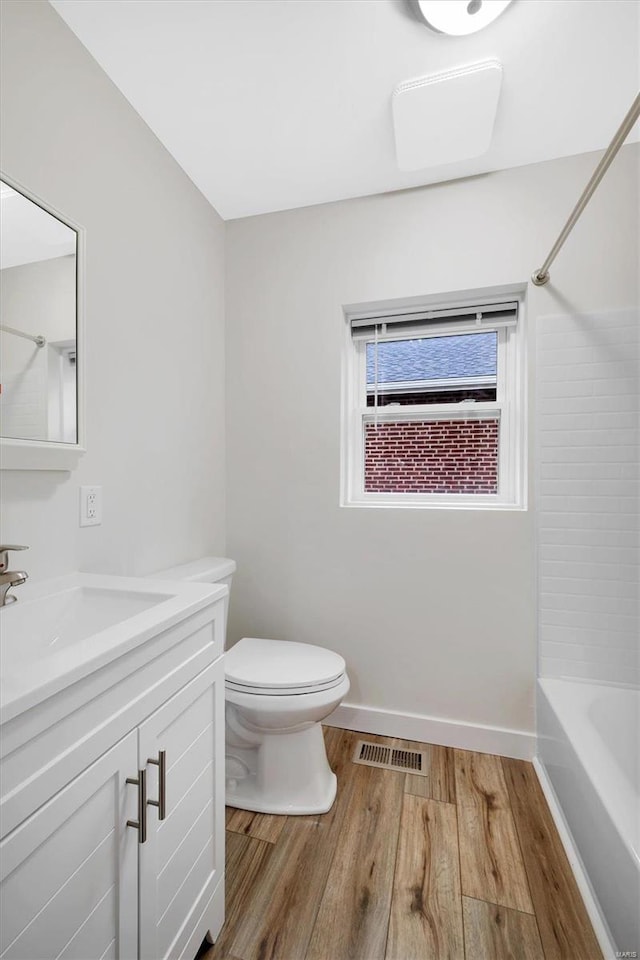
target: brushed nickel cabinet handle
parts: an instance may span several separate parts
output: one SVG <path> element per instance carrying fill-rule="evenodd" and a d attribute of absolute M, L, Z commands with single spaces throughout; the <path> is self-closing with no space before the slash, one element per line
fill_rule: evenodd
<path fill-rule="evenodd" d="M 146 775 L 146 770 L 143 769 L 138 771 L 138 778 L 127 778 L 126 783 L 138 786 L 138 820 L 127 820 L 127 826 L 138 829 L 138 842 L 141 844 L 145 842 L 147 837 L 147 832 L 146 809 L 147 804 Z"/>
<path fill-rule="evenodd" d="M 158 780 L 159 788 L 159 800 L 148 800 L 147 803 L 152 806 L 158 807 L 158 819 L 163 821 L 166 817 L 166 751 L 163 750 L 158 752 L 158 759 L 148 758 L 147 763 L 158 766 L 159 770 Z"/>

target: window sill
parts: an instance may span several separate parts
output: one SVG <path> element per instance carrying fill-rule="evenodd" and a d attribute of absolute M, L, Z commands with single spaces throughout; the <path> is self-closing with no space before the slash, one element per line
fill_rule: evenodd
<path fill-rule="evenodd" d="M 426 499 L 402 495 L 391 495 L 383 500 L 379 497 L 345 500 L 340 502 L 340 508 L 399 509 L 461 510 L 500 511 L 525 512 L 529 509 L 526 502 L 521 503 L 502 501 L 495 498 L 484 498 L 478 497 L 470 498 L 462 496 L 455 498 L 443 495 Z"/>

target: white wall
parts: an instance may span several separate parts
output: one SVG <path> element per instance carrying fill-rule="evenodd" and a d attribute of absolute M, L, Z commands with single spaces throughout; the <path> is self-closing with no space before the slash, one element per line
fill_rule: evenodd
<path fill-rule="evenodd" d="M 86 228 L 87 248 L 87 452 L 75 473 L 3 471 L 3 540 L 31 545 L 31 551 L 20 562 L 36 578 L 77 569 L 139 574 L 224 548 L 224 224 L 47 2 L 2 2 L 2 170 Z M 103 526 L 78 529 L 78 484 L 103 484 L 104 516 Z"/>
<path fill-rule="evenodd" d="M 416 190 L 262 216 L 228 224 L 227 273 L 228 479 L 228 552 L 239 561 L 231 607 L 230 636 L 259 635 L 324 644 L 344 654 L 352 681 L 349 703 L 532 732 L 536 667 L 534 530 L 532 513 L 339 508 L 340 378 L 343 304 L 526 282 L 545 255 L 598 159 L 586 155 Z M 637 148 L 624 148 L 552 271 L 552 285 L 529 290 L 530 363 L 533 359 L 531 332 L 539 315 L 628 307 L 636 301 L 637 265 Z"/>

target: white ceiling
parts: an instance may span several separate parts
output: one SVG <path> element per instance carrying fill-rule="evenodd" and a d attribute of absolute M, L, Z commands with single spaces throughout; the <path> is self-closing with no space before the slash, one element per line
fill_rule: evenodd
<path fill-rule="evenodd" d="M 635 0 L 515 0 L 500 19 L 479 33 L 464 38 L 436 35 L 412 17 L 404 0 L 94 0 L 51 0 L 52 4 L 218 212 L 227 219 L 400 189 L 604 148 L 630 105 L 638 89 L 639 5 Z M 492 145 L 483 157 L 417 172 L 401 173 L 396 164 L 391 109 L 391 92 L 399 82 L 495 57 L 503 63 L 503 82 Z"/>
<path fill-rule="evenodd" d="M 0 181 L 0 270 L 20 265 L 67 256 L 76 253 L 76 232 L 36 204 Z"/>

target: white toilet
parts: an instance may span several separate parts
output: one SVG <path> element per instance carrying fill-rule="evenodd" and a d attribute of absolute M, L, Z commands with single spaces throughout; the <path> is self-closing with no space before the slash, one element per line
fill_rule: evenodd
<path fill-rule="evenodd" d="M 337 783 L 328 763 L 320 724 L 338 705 L 350 689 L 344 658 L 334 652 L 310 644 L 245 637 L 225 654 L 226 718 L 226 803 L 233 807 L 266 813 L 296 815 L 323 813 L 330 809 L 335 798 Z M 153 574 L 154 578 L 230 584 L 236 563 L 226 558 L 205 558 Z"/>

